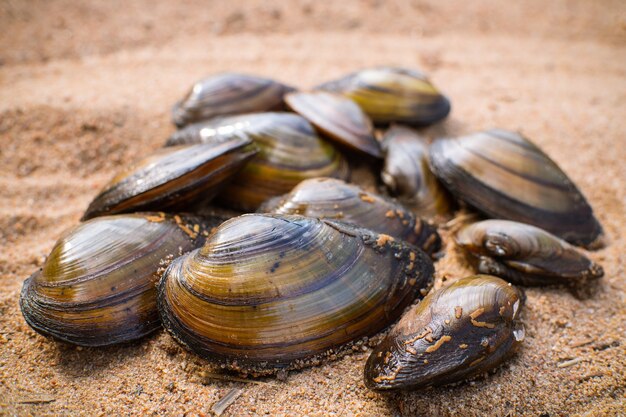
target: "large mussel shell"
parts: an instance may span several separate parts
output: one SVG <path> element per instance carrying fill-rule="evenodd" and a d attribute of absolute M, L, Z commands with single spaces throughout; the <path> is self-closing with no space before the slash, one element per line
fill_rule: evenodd
<path fill-rule="evenodd" d="M 35 273 L 24 282 L 19 303 L 24 317 L 31 327 L 43 335 L 75 344 L 87 346 L 103 346 L 137 339 L 159 328 L 160 322 L 156 302 L 156 282 L 159 276 L 158 271 L 174 258 L 202 244 L 210 224 L 205 224 L 194 218 L 176 216 L 172 217 L 159 213 L 146 214 L 131 214 L 99 217 L 80 224 L 62 236 L 56 243 L 41 270 Z"/>
<path fill-rule="evenodd" d="M 301 181 L 310 178 L 326 176 L 347 179 L 349 175 L 349 169 L 347 163 L 340 153 L 330 144 L 320 139 L 311 124 L 301 116 L 289 113 L 261 113 L 228 117 L 205 123 L 189 126 L 174 134 L 169 140 L 167 144 L 210 142 L 219 139 L 234 137 L 252 139 L 260 151 L 235 177 L 219 196 L 221 202 L 232 208 L 248 211 L 255 211 L 260 204 L 269 198 L 287 193 Z"/>
<path fill-rule="evenodd" d="M 522 223 L 502 220 L 486 220 L 466 226 L 458 231 L 455 238 L 457 243 L 476 261 L 476 266 L 479 272 L 499 276 L 515 284 L 530 285 L 571 284 L 582 284 L 589 280 L 601 278 L 603 274 L 602 267 L 594 263 L 568 243 L 542 229 Z"/>
<path fill-rule="evenodd" d="M 168 211 L 181 208 L 188 210 L 190 205 L 209 201 L 229 179 L 243 167 L 257 152 L 251 140 L 243 138 L 231 138 L 206 144 L 175 147 L 163 149 L 137 163 L 113 178 L 90 204 L 83 217 L 84 221 L 100 215 L 151 210 Z"/>
<path fill-rule="evenodd" d="M 458 138 L 440 139 L 431 144 L 430 161 L 434 173 L 454 195 L 491 217 L 517 221 L 538 226 L 574 244 L 594 246 L 602 233 L 602 228 L 585 198 L 575 185 L 557 165 L 535 145 L 520 134 L 498 129 L 494 129 Z"/>
<path fill-rule="evenodd" d="M 385 134 L 382 142 L 385 155 L 384 166 L 380 176 L 382 180 L 394 196 L 421 215 L 428 216 L 445 215 L 450 211 L 451 205 L 448 193 L 431 171 L 428 163 L 429 151 L 429 145 L 426 138 L 418 134 L 415 130 L 399 125 L 394 125 Z"/>
<path fill-rule="evenodd" d="M 172 117 L 175 124 L 180 127 L 192 123 L 210 119 L 219 116 L 256 112 L 279 110 L 284 108 L 283 95 L 295 89 L 276 81 L 261 77 L 235 73 L 222 73 L 201 80 L 194 84 L 184 98 L 175 105 L 172 111 Z"/>
<path fill-rule="evenodd" d="M 425 75 L 418 71 L 401 68 L 385 67 L 375 68 L 365 69 L 348 75 L 338 80 L 325 83 L 319 86 L 318 89 L 340 93 L 355 101 L 372 120 L 375 124 L 384 125 L 395 122 L 418 126 L 428 125 L 436 122 L 446 117 L 450 111 L 450 101 L 438 91 Z"/>
<path fill-rule="evenodd" d="M 521 293 L 510 284 L 498 278 L 486 275 L 479 275 L 458 280 L 449 286 L 431 293 L 416 306 L 407 311 L 382 342 L 373 351 L 365 364 L 365 384 L 372 389 L 381 390 L 417 388 L 454 383 L 486 372 L 496 367 L 516 350 L 524 338 L 524 327 L 518 319 L 522 297 Z"/>
<path fill-rule="evenodd" d="M 290 108 L 304 117 L 327 137 L 343 145 L 377 158 L 382 158 L 380 145 L 375 137 L 372 122 L 355 102 L 339 94 L 319 91 L 317 92 L 294 92 L 286 95 L 285 101 Z"/>
<path fill-rule="evenodd" d="M 436 228 L 414 215 L 404 207 L 373 193 L 368 192 L 355 185 L 349 184 L 340 180 L 328 178 L 317 178 L 304 181 L 297 186 L 287 195 L 269 201 L 260 207 L 259 211 L 281 214 L 295 214 L 326 219 L 332 219 L 353 224 L 379 233 L 383 233 L 415 245 L 431 255 L 441 248 L 441 239 L 437 232 Z"/>
<path fill-rule="evenodd" d="M 199 355 L 217 362 L 230 369 L 260 374 L 314 365 L 325 357 L 344 352 L 350 344 L 362 338 L 374 335 L 398 318 L 404 309 L 429 286 L 434 269 L 431 260 L 419 249 L 390 237 L 340 223 L 299 216 L 248 214 L 226 221 L 210 236 L 203 247 L 174 261 L 166 271 L 159 285 L 159 306 L 164 326 L 177 340 Z"/>

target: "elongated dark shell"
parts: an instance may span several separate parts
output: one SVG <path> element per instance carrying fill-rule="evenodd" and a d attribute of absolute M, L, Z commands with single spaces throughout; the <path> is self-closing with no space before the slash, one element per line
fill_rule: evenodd
<path fill-rule="evenodd" d="M 414 389 L 457 382 L 486 372 L 496 367 L 506 359 L 519 347 L 525 336 L 524 327 L 518 319 L 521 302 L 521 294 L 517 289 L 501 279 L 484 274 L 461 279 L 447 287 L 431 293 L 420 303 L 406 312 L 379 346 L 375 348 L 365 364 L 365 385 L 374 390 Z"/>
<path fill-rule="evenodd" d="M 592 246 L 602 233 L 602 228 L 585 198 L 575 185 L 557 165 L 533 143 L 516 132 L 494 129 L 458 138 L 437 140 L 431 145 L 430 160 L 434 173 L 454 195 L 491 217 L 517 221 L 538 226 L 574 244 Z"/>
<path fill-rule="evenodd" d="M 101 215 L 150 210 L 171 211 L 180 208 L 188 210 L 191 204 L 209 201 L 229 179 L 244 167 L 245 163 L 253 157 L 257 151 L 250 139 L 240 138 L 230 138 L 204 144 L 163 149 L 146 158 L 114 177 L 90 204 L 82 220 L 86 220 Z"/>
<path fill-rule="evenodd" d="M 355 185 L 348 184 L 340 180 L 328 178 L 317 178 L 304 181 L 294 188 L 292 192 L 278 199 L 272 200 L 262 206 L 259 211 L 281 214 L 296 214 L 326 219 L 333 219 L 353 224 L 379 233 L 383 233 L 415 245 L 431 255 L 441 248 L 441 239 L 435 228 L 423 220 L 415 216 L 404 207 L 375 194 L 367 192 Z"/>
<path fill-rule="evenodd" d="M 270 79 L 255 76 L 233 73 L 221 73 L 196 82 L 185 97 L 174 106 L 172 113 L 174 123 L 180 127 L 192 123 L 210 119 L 219 116 L 277 110 L 284 109 L 283 95 L 295 89 L 291 87 Z"/>
<path fill-rule="evenodd" d="M 446 117 L 450 111 L 450 101 L 438 91 L 423 73 L 410 69 L 387 67 L 365 69 L 348 75 L 338 80 L 321 84 L 318 89 L 341 93 L 356 102 L 371 119 L 376 124 L 384 125 L 395 122 L 419 126 L 432 124 Z"/>
<path fill-rule="evenodd" d="M 204 247 L 174 261 L 167 270 L 159 286 L 159 307 L 164 325 L 177 340 L 199 355 L 217 362 L 230 369 L 256 373 L 270 373 L 280 369 L 294 369 L 316 364 L 324 357 L 345 351 L 350 343 L 375 334 L 397 319 L 405 307 L 429 287 L 433 272 L 432 262 L 421 250 L 388 236 L 334 222 L 298 216 L 247 214 L 230 220 L 221 225 L 208 239 Z"/>
<path fill-rule="evenodd" d="M 382 158 L 381 146 L 375 137 L 372 122 L 355 102 L 339 94 L 319 91 L 317 92 L 294 92 L 286 95 L 285 101 L 290 108 L 304 117 L 326 136 L 340 144 L 377 158 Z"/>
<path fill-rule="evenodd" d="M 529 285 L 574 284 L 584 284 L 587 280 L 597 279 L 603 276 L 603 269 L 562 239 L 534 226 L 516 222 L 501 220 L 486 220 L 466 226 L 457 232 L 456 241 L 476 262 L 476 266 L 479 272 L 498 276 L 516 284 Z"/>
<path fill-rule="evenodd" d="M 383 148 L 385 155 L 384 167 L 380 177 L 392 194 L 405 204 L 421 215 L 428 216 L 445 215 L 450 211 L 451 205 L 448 193 L 431 171 L 428 161 L 429 153 L 429 145 L 427 140 L 412 129 L 398 125 L 394 125 L 386 132 L 383 141 Z"/>
<path fill-rule="evenodd" d="M 20 299 L 20 305 L 24 317 L 29 325 L 41 334 L 75 344 L 87 346 L 103 346 L 137 339 L 159 328 L 160 322 L 156 304 L 156 282 L 159 276 L 158 270 L 164 268 L 173 258 L 203 244 L 207 226 L 193 218 L 170 217 L 159 213 L 148 214 L 131 214 L 100 217 L 80 224 L 62 236 L 55 245 L 42 268 L 24 282 Z"/>

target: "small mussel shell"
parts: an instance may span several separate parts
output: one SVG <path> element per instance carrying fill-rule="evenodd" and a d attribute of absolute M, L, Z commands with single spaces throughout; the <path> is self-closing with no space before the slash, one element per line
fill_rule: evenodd
<path fill-rule="evenodd" d="M 539 228 L 521 223 L 502 220 L 486 220 L 466 226 L 458 231 L 455 238 L 457 243 L 476 261 L 476 266 L 479 272 L 498 276 L 516 284 L 526 285 L 583 284 L 589 280 L 597 279 L 603 276 L 603 269 L 581 253 L 574 247 L 561 239 Z"/>
<path fill-rule="evenodd" d="M 372 122 L 355 102 L 339 94 L 320 91 L 315 92 L 294 92 L 286 95 L 285 101 L 290 108 L 304 117 L 326 136 L 340 144 L 377 158 L 382 158 L 380 145 L 375 137 Z"/>
<path fill-rule="evenodd" d="M 332 219 L 353 224 L 379 233 L 383 233 L 415 245 L 431 255 L 441 248 L 441 239 L 436 228 L 416 216 L 404 207 L 373 193 L 365 191 L 359 187 L 340 180 L 328 178 L 317 178 L 304 181 L 294 188 L 292 192 L 280 198 L 270 200 L 260 207 L 259 211 L 281 214 L 295 214 L 326 219 Z"/>
<path fill-rule="evenodd" d="M 130 341 L 141 337 L 159 328 L 160 323 L 156 302 L 156 283 L 159 269 L 163 268 L 174 258 L 202 244 L 209 226 L 192 217 L 168 216 L 161 213 L 143 213 L 99 217 L 80 224 L 62 236 L 56 243 L 41 270 L 35 273 L 24 282 L 20 299 L 20 306 L 24 317 L 29 325 L 39 333 L 56 339 L 83 346 L 101 346 Z"/>
<path fill-rule="evenodd" d="M 294 90 L 293 88 L 273 80 L 261 77 L 234 73 L 222 73 L 196 82 L 185 97 L 175 105 L 172 111 L 172 117 L 175 124 L 180 127 L 192 123 L 210 119 L 219 116 L 256 112 L 260 112 L 276 110 L 282 110 L 284 106 L 283 98 L 286 93 Z"/>
<path fill-rule="evenodd" d="M 418 134 L 415 130 L 399 125 L 394 125 L 384 135 L 382 144 L 385 155 L 384 166 L 380 177 L 392 195 L 396 196 L 400 201 L 421 215 L 430 217 L 447 214 L 451 208 L 451 204 L 448 193 L 431 171 L 428 161 L 429 153 L 429 144 L 426 138 Z"/>
<path fill-rule="evenodd" d="M 175 260 L 166 271 L 159 285 L 159 307 L 164 326 L 178 341 L 197 354 L 214 361 L 229 369 L 256 374 L 269 374 L 281 369 L 294 369 L 315 365 L 325 358 L 348 351 L 350 344 L 365 337 L 373 336 L 398 318 L 404 309 L 430 285 L 434 269 L 431 261 L 420 249 L 389 237 L 340 223 L 299 216 L 248 214 L 227 221 L 211 234 L 202 248 Z"/>
<path fill-rule="evenodd" d="M 518 319 L 522 297 L 521 293 L 509 283 L 498 278 L 486 275 L 479 275 L 461 279 L 442 289 L 432 292 L 417 305 L 406 312 L 368 359 L 365 366 L 365 385 L 374 390 L 413 389 L 459 382 L 495 368 L 513 353 L 524 339 L 524 327 Z"/>
<path fill-rule="evenodd" d="M 395 122 L 418 126 L 430 125 L 446 117 L 450 111 L 450 101 L 438 91 L 425 75 L 418 71 L 403 68 L 382 67 L 366 69 L 348 75 L 338 80 L 325 83 L 317 87 L 318 89 L 340 93 L 355 101 L 376 125 L 384 125 Z"/>
<path fill-rule="evenodd" d="M 518 133 L 498 129 L 494 129 L 458 138 L 436 140 L 430 147 L 430 161 L 434 173 L 454 195 L 490 217 L 517 221 L 538 226 L 572 243 L 591 247 L 596 245 L 602 233 L 602 228 L 585 198 L 575 185 L 557 165 L 533 143 Z"/>
<path fill-rule="evenodd" d="M 234 175 L 256 154 L 257 150 L 250 139 L 240 138 L 231 138 L 206 144 L 173 147 L 160 150 L 115 176 L 90 204 L 82 219 L 86 220 L 101 215 L 150 210 L 170 211 L 180 208 L 189 209 L 189 205 L 209 201 L 230 178 Z"/>

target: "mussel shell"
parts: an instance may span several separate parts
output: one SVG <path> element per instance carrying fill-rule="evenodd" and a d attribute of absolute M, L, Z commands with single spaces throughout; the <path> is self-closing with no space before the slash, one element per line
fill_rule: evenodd
<path fill-rule="evenodd" d="M 429 286 L 434 269 L 431 260 L 417 248 L 384 235 L 330 221 L 298 216 L 249 214 L 226 221 L 210 236 L 203 247 L 174 261 L 166 271 L 159 285 L 159 307 L 165 328 L 180 342 L 192 351 L 229 369 L 259 374 L 314 365 L 325 357 L 345 351 L 352 342 L 374 335 L 397 319 L 405 308 Z"/>
<path fill-rule="evenodd" d="M 524 339 L 524 327 L 518 319 L 522 297 L 521 293 L 510 284 L 498 278 L 486 275 L 479 275 L 458 280 L 449 286 L 432 292 L 417 305 L 408 310 L 369 357 L 365 366 L 365 385 L 374 390 L 411 389 L 457 382 L 483 373 L 496 367 L 516 350 Z"/>
<path fill-rule="evenodd" d="M 384 166 L 380 176 L 382 180 L 392 194 L 420 215 L 430 217 L 447 214 L 451 208 L 451 202 L 447 191 L 433 174 L 428 163 L 429 151 L 429 144 L 426 138 L 418 134 L 415 130 L 399 125 L 393 125 L 384 135 L 382 144 L 385 155 Z"/>
<path fill-rule="evenodd" d="M 342 145 L 377 158 L 382 158 L 381 146 L 375 137 L 372 122 L 355 102 L 339 94 L 320 91 L 315 92 L 295 92 L 285 95 L 285 102 L 293 110 L 305 118 L 327 137 Z"/>
<path fill-rule="evenodd" d="M 295 90 L 291 87 L 273 80 L 261 77 L 235 73 L 222 73 L 201 80 L 195 83 L 183 99 L 176 103 L 172 111 L 172 117 L 175 124 L 180 127 L 192 123 L 210 119 L 219 116 L 256 112 L 260 112 L 276 110 L 282 110 L 284 106 L 283 98 L 286 93 Z"/>
<path fill-rule="evenodd" d="M 416 216 L 403 206 L 373 193 L 368 192 L 355 185 L 349 184 L 341 180 L 328 178 L 317 178 L 303 181 L 288 194 L 280 198 L 270 200 L 260 207 L 259 211 L 280 214 L 295 214 L 326 219 L 332 219 L 353 224 L 379 233 L 383 233 L 415 245 L 431 255 L 441 248 L 441 239 L 436 228 Z"/>
<path fill-rule="evenodd" d="M 188 210 L 191 205 L 209 201 L 219 190 L 231 178 L 256 154 L 257 150 L 250 139 L 240 138 L 231 138 L 223 140 L 217 140 L 211 143 L 162 149 L 115 176 L 103 189 L 90 204 L 82 219 L 86 220 L 101 215 L 151 210 L 170 211 L 182 208 Z"/>
<path fill-rule="evenodd" d="M 455 240 L 473 259 L 479 272 L 499 276 L 515 284 L 530 285 L 573 284 L 583 284 L 589 280 L 597 279 L 603 276 L 603 269 L 562 239 L 534 226 L 516 222 L 501 220 L 487 220 L 465 226 L 456 233 Z"/>
<path fill-rule="evenodd" d="M 430 161 L 434 173 L 454 195 L 490 217 L 516 221 L 537 226 L 575 244 L 594 246 L 602 233 L 602 228 L 585 198 L 575 185 L 557 165 L 533 143 L 518 133 L 498 129 L 494 129 L 458 138 L 436 140 L 430 147 Z"/>
<path fill-rule="evenodd" d="M 29 325 L 41 334 L 74 344 L 88 346 L 101 346 L 130 341 L 141 337 L 161 327 L 156 302 L 156 282 L 159 276 L 158 271 L 166 266 L 172 259 L 202 244 L 210 224 L 206 224 L 193 217 L 168 216 L 161 213 L 143 213 L 99 217 L 80 224 L 63 235 L 56 243 L 41 270 L 35 273 L 24 282 L 20 299 L 20 306 L 24 317 Z"/>
<path fill-rule="evenodd" d="M 451 106 L 449 100 L 437 90 L 424 74 L 418 71 L 403 68 L 385 67 L 363 69 L 337 80 L 325 83 L 317 87 L 318 89 L 340 93 L 355 101 L 376 125 L 384 125 L 395 122 L 418 126 L 428 125 L 443 119 L 449 114 Z"/>

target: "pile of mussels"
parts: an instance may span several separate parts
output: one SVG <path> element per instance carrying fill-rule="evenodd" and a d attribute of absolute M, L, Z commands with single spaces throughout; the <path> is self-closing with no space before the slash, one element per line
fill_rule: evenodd
<path fill-rule="evenodd" d="M 497 129 L 429 142 L 413 128 L 444 120 L 451 108 L 449 102 L 421 72 L 398 68 L 370 68 L 303 92 L 273 80 L 230 72 L 199 80 L 173 110 L 173 120 L 179 129 L 167 140 L 165 147 L 116 175 L 92 201 L 79 224 L 59 238 L 42 268 L 24 282 L 19 303 L 27 323 L 41 334 L 80 346 L 103 346 L 137 339 L 163 326 L 186 348 L 226 369 L 256 376 L 314 365 L 352 350 L 395 324 L 373 351 L 365 366 L 365 385 L 376 390 L 423 387 L 457 382 L 492 370 L 515 352 L 525 337 L 519 314 L 525 297 L 515 285 L 564 284 L 577 287 L 601 277 L 604 271 L 573 246 L 598 247 L 603 231 L 584 196 L 560 168 L 535 144 L 518 133 Z M 463 278 L 432 292 L 434 261 L 441 257 L 442 242 L 435 223 L 445 221 L 458 204 L 492 219 L 463 225 L 453 230 L 454 239 L 480 275 Z M 348 181 L 355 168 L 368 170 L 385 184 L 378 189 L 396 198 L 379 195 Z"/>

